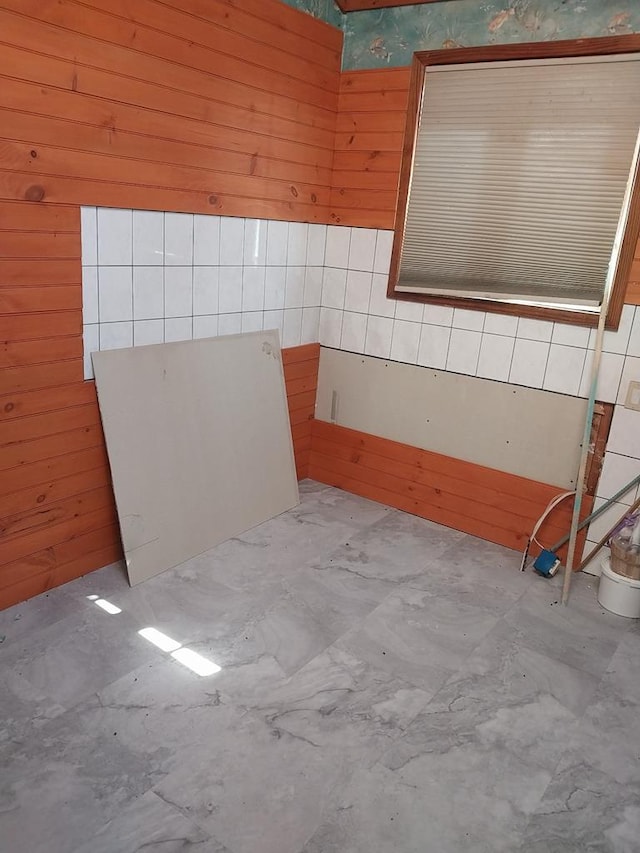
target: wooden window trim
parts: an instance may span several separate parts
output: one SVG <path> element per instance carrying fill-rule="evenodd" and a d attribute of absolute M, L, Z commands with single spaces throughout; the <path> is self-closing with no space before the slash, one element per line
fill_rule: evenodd
<path fill-rule="evenodd" d="M 640 52 L 640 35 L 631 35 L 548 42 L 515 44 L 415 52 L 411 69 L 407 119 L 402 154 L 394 238 L 387 296 L 394 299 L 465 308 L 587 326 L 597 326 L 599 316 L 549 307 L 525 306 L 470 298 L 441 295 L 405 293 L 395 289 L 399 277 L 401 254 L 408 203 L 413 157 L 418 126 L 418 115 L 428 66 L 502 61 L 607 55 Z M 640 179 L 635 185 L 608 312 L 606 329 L 618 329 L 628 281 L 640 230 Z"/>

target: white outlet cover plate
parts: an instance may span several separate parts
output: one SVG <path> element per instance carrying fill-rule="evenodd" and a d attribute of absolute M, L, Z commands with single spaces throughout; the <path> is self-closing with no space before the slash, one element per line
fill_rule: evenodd
<path fill-rule="evenodd" d="M 628 387 L 625 403 L 625 408 L 640 411 L 640 381 L 630 381 Z"/>

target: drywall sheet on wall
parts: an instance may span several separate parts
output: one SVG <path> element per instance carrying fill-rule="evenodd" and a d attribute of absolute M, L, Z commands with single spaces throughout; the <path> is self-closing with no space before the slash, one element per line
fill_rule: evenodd
<path fill-rule="evenodd" d="M 97 389 L 130 583 L 134 585 L 212 547 L 296 505 L 299 501 L 278 331 L 265 332 L 100 352 L 93 355 Z"/>
<path fill-rule="evenodd" d="M 321 352 L 316 409 L 318 419 L 488 467 L 564 488 L 574 488 L 586 410 L 586 400 L 564 395 L 324 348 Z"/>

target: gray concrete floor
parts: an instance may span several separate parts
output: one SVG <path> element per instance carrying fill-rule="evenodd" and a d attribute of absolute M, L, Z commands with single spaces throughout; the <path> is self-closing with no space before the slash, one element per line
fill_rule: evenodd
<path fill-rule="evenodd" d="M 0 614 L 0 817 L 1 853 L 114 853 L 195 851 L 245 853 L 455 853 L 462 851 L 639 851 L 640 847 L 640 633 L 637 623 L 606 613 L 596 602 L 596 578 L 577 576 L 569 609 L 558 604 L 560 583 L 518 571 L 517 553 L 323 486 L 305 482 L 300 507 L 132 590 L 120 566 L 109 567 Z M 221 669 L 202 677 L 137 633 L 152 627 Z M 90 597 L 98 596 L 121 611 L 109 614 Z"/>

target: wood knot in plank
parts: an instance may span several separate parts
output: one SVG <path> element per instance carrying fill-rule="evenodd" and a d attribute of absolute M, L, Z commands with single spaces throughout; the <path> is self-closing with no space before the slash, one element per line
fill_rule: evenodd
<path fill-rule="evenodd" d="M 40 185 L 32 185 L 26 189 L 24 196 L 27 201 L 39 202 L 44 198 L 45 194 L 44 188 Z"/>

